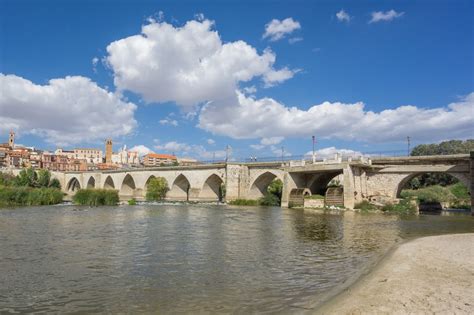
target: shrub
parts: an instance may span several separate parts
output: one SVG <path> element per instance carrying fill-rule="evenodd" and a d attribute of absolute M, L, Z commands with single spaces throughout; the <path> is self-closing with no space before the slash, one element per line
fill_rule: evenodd
<path fill-rule="evenodd" d="M 133 199 L 128 200 L 128 205 L 137 205 L 137 202 L 135 198 L 131 198 Z"/>
<path fill-rule="evenodd" d="M 5 206 L 20 206 L 27 205 L 31 206 L 36 205 L 49 205 L 61 203 L 63 198 L 63 194 L 60 190 L 53 188 L 41 188 L 19 187 L 0 187 L 0 205 Z"/>
<path fill-rule="evenodd" d="M 238 199 L 227 202 L 231 205 L 249 206 L 257 206 L 259 205 L 259 201 L 257 200 L 241 199 Z"/>
<path fill-rule="evenodd" d="M 459 182 L 449 187 L 448 188 L 453 195 L 458 198 L 463 199 L 469 199 L 470 197 L 468 189 L 463 183 Z"/>
<path fill-rule="evenodd" d="M 384 205 L 381 209 L 382 211 L 387 212 L 391 212 L 403 214 L 412 214 L 416 213 L 417 209 L 417 206 L 407 199 L 403 199 L 397 204 L 391 204 L 391 203 Z"/>
<path fill-rule="evenodd" d="M 79 189 L 73 197 L 73 201 L 75 204 L 82 205 L 96 206 L 107 205 L 116 205 L 119 201 L 118 190 L 100 189 Z"/>
<path fill-rule="evenodd" d="M 146 200 L 151 201 L 155 201 L 164 199 L 169 189 L 166 179 L 162 177 L 157 177 L 159 178 L 154 178 L 150 179 L 147 185 L 147 187 Z"/>
<path fill-rule="evenodd" d="M 258 200 L 258 204 L 264 206 L 279 206 L 280 204 L 280 200 L 276 195 L 269 193 L 268 193 L 263 197 L 262 197 Z"/>
<path fill-rule="evenodd" d="M 353 207 L 356 209 L 360 209 L 362 211 L 370 211 L 377 210 L 377 207 L 369 202 L 370 201 L 364 200 L 362 202 L 358 203 Z"/>
<path fill-rule="evenodd" d="M 403 190 L 401 194 L 401 198 L 409 198 L 416 197 L 420 203 L 446 202 L 450 202 L 454 199 L 454 195 L 450 191 L 450 190 L 444 187 L 437 185 L 431 186 L 415 190 Z"/>

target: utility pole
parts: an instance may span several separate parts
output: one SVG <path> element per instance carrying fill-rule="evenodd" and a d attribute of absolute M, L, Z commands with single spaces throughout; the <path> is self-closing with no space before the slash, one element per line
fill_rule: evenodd
<path fill-rule="evenodd" d="M 410 136 L 407 136 L 407 156 L 410 156 Z"/>
<path fill-rule="evenodd" d="M 312 161 L 314 165 L 316 159 L 315 158 L 315 145 L 316 139 L 314 135 L 312 137 Z"/>
<path fill-rule="evenodd" d="M 230 147 L 228 144 L 226 147 L 226 156 L 225 161 L 227 164 L 229 157 L 229 151 Z"/>

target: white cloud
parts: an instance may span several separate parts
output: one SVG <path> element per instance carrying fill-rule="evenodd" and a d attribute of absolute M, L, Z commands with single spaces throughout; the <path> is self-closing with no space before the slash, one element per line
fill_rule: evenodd
<path fill-rule="evenodd" d="M 328 102 L 313 106 L 306 110 L 293 107 L 287 107 L 271 98 L 256 99 L 237 92 L 237 101 L 224 104 L 210 103 L 202 108 L 199 118 L 199 127 L 216 134 L 223 135 L 238 139 L 249 138 L 294 137 L 307 137 L 314 134 L 322 138 L 329 138 L 373 142 L 402 141 L 408 135 L 419 141 L 435 141 L 452 138 L 466 138 L 472 136 L 474 129 L 474 92 L 457 102 L 450 104 L 446 107 L 428 108 L 420 108 L 408 105 L 376 112 L 365 110 L 363 102 L 352 103 Z"/>
<path fill-rule="evenodd" d="M 336 13 L 336 18 L 337 16 L 338 21 L 343 22 L 350 22 L 351 18 L 351 16 L 346 12 L 342 9 L 340 11 Z"/>
<path fill-rule="evenodd" d="M 266 146 L 271 145 L 275 145 L 281 143 L 284 139 L 284 137 L 272 137 L 268 138 L 262 138 L 261 140 L 261 144 Z"/>
<path fill-rule="evenodd" d="M 159 122 L 161 125 L 165 125 L 176 126 L 174 127 L 178 126 L 178 121 L 173 119 L 167 118 L 159 120 Z"/>
<path fill-rule="evenodd" d="M 303 41 L 303 38 L 301 37 L 294 37 L 292 38 L 291 38 L 287 41 L 291 44 L 297 43 L 298 42 Z"/>
<path fill-rule="evenodd" d="M 250 86 L 249 87 L 245 87 L 241 90 L 245 93 L 248 94 L 255 94 L 257 92 L 257 88 L 254 86 Z"/>
<path fill-rule="evenodd" d="M 200 145 L 192 145 L 185 143 L 181 143 L 176 141 L 172 141 L 161 145 L 157 145 L 154 147 L 158 150 L 161 150 L 174 153 L 178 155 L 185 156 L 190 156 L 201 159 L 224 158 L 226 153 L 225 154 L 225 150 L 220 150 L 208 151 L 204 146 Z"/>
<path fill-rule="evenodd" d="M 142 96 L 146 102 L 175 102 L 186 111 L 194 111 L 197 105 L 210 101 L 226 102 L 230 100 L 235 100 L 235 90 L 239 88 L 239 84 L 260 77 L 267 87 L 280 83 L 292 77 L 295 72 L 287 68 L 278 70 L 273 67 L 277 56 L 269 49 L 264 50 L 262 54 L 258 53 L 256 49 L 243 41 L 239 41 L 223 43 L 217 31 L 213 30 L 214 22 L 205 19 L 201 21 L 191 20 L 181 27 L 176 27 L 165 22 L 153 22 L 142 27 L 142 33 L 112 42 L 107 47 L 108 55 L 106 59 L 114 74 L 114 82 L 118 90 L 130 90 Z"/>
<path fill-rule="evenodd" d="M 301 29 L 301 26 L 299 22 L 294 20 L 290 17 L 283 20 L 274 19 L 265 25 L 265 32 L 262 37 L 265 38 L 269 38 L 270 41 L 276 41 L 281 39 L 296 30 Z"/>
<path fill-rule="evenodd" d="M 215 144 L 215 140 L 211 139 L 207 139 L 207 143 L 210 145 L 214 145 Z"/>
<path fill-rule="evenodd" d="M 154 153 L 151 149 L 143 145 L 138 145 L 129 149 L 129 151 L 136 152 L 138 152 L 139 156 L 143 156 L 149 153 Z"/>
<path fill-rule="evenodd" d="M 393 9 L 385 12 L 381 11 L 373 12 L 371 14 L 371 19 L 368 23 L 375 23 L 383 21 L 391 21 L 404 15 L 404 12 L 397 12 Z"/>
<path fill-rule="evenodd" d="M 256 150 L 260 150 L 266 147 L 264 146 L 266 145 L 258 144 L 251 144 L 250 146 L 251 148 Z"/>
<path fill-rule="evenodd" d="M 329 147 L 321 149 L 316 150 L 315 153 L 317 158 L 334 158 L 335 154 L 338 153 L 344 156 L 358 157 L 364 155 L 360 152 L 349 149 L 337 149 L 336 147 L 332 146 L 333 147 Z M 313 153 L 311 150 L 304 155 L 311 157 Z"/>
<path fill-rule="evenodd" d="M 99 58 L 98 57 L 94 57 L 91 62 L 92 62 L 93 70 L 94 73 L 97 73 L 97 65 L 99 61 Z"/>
<path fill-rule="evenodd" d="M 15 75 L 8 75 L 0 74 L 0 132 L 6 132 L 10 129 L 43 137 L 47 142 L 62 146 L 80 143 L 102 142 L 106 138 L 115 138 L 130 134 L 138 124 L 133 117 L 136 107 L 133 103 L 124 101 L 117 95 L 105 90 L 87 78 L 79 76 L 69 76 L 62 78 L 50 80 L 47 85 L 37 85 L 30 81 Z"/>

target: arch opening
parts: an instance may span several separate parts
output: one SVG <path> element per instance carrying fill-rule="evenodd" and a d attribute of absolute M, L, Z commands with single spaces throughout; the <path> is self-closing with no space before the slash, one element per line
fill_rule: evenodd
<path fill-rule="evenodd" d="M 115 187 L 112 177 L 109 175 L 106 179 L 104 183 L 104 189 L 115 189 Z"/>
<path fill-rule="evenodd" d="M 208 177 L 203 185 L 203 186 L 200 193 L 200 199 L 204 200 L 221 201 L 224 199 L 224 195 L 223 186 L 224 182 L 218 175 L 214 174 L 213 174 Z"/>
<path fill-rule="evenodd" d="M 338 186 L 342 187 L 342 179 L 339 178 L 340 175 L 342 175 L 342 171 L 336 171 L 334 172 L 330 172 L 318 173 L 312 176 L 312 177 L 308 183 L 308 187 L 313 195 L 318 195 L 325 196 L 327 189 L 331 186 Z"/>
<path fill-rule="evenodd" d="M 427 172 L 423 173 L 416 173 L 410 174 L 403 178 L 397 186 L 394 194 L 396 198 L 402 198 L 402 191 L 407 190 L 417 190 L 425 188 L 432 186 L 439 186 L 446 187 L 458 184 L 464 186 L 463 188 L 469 193 L 468 186 L 469 188 L 469 180 L 460 174 L 443 172 Z"/>
<path fill-rule="evenodd" d="M 79 180 L 75 177 L 73 177 L 68 183 L 67 187 L 67 191 L 71 192 L 75 192 L 80 189 L 81 189 L 81 186 Z"/>
<path fill-rule="evenodd" d="M 120 190 L 120 195 L 125 196 L 133 196 L 136 188 L 135 182 L 130 174 L 127 174 L 124 179 Z"/>
<path fill-rule="evenodd" d="M 189 181 L 183 174 L 180 174 L 174 181 L 172 185 L 171 189 L 166 196 L 170 199 L 177 200 L 184 200 L 188 201 L 189 199 L 190 182 Z"/>
<path fill-rule="evenodd" d="M 278 177 L 274 174 L 270 172 L 265 172 L 257 177 L 252 184 L 248 195 L 249 199 L 257 199 L 262 197 L 266 195 L 268 190 L 269 185 L 271 184 L 273 180 L 277 178 Z"/>
<path fill-rule="evenodd" d="M 87 183 L 87 187 L 88 189 L 91 188 L 95 188 L 96 182 L 94 177 L 92 176 L 91 176 L 88 181 Z"/>

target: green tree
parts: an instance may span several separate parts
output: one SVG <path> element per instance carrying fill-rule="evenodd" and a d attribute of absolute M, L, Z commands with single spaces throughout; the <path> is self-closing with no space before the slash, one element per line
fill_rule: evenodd
<path fill-rule="evenodd" d="M 149 201 L 154 201 L 161 200 L 165 198 L 166 194 L 169 190 L 168 184 L 165 178 L 161 177 L 157 177 L 159 178 L 153 178 L 149 180 L 147 187 L 146 199 Z"/>
<path fill-rule="evenodd" d="M 57 178 L 53 178 L 49 183 L 49 187 L 52 188 L 54 188 L 61 189 L 61 185 L 59 180 Z"/>
<path fill-rule="evenodd" d="M 267 191 L 268 193 L 273 195 L 277 197 L 280 201 L 281 200 L 283 187 L 283 183 L 280 179 L 276 179 L 271 182 L 272 183 L 268 186 Z"/>
<path fill-rule="evenodd" d="M 37 187 L 38 183 L 37 182 L 37 174 L 33 168 L 30 168 L 26 169 L 22 169 L 19 174 L 16 178 L 15 181 L 15 185 L 18 186 Z"/>
<path fill-rule="evenodd" d="M 38 171 L 38 176 L 37 183 L 39 187 L 50 187 L 51 172 L 50 174 L 49 170 L 43 169 L 42 169 Z"/>

